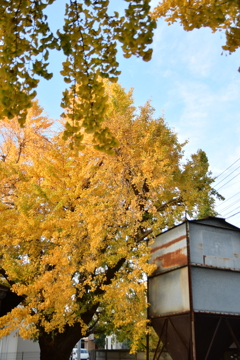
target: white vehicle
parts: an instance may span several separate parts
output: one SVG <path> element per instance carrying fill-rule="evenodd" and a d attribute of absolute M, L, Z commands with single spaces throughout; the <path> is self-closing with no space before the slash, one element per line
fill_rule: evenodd
<path fill-rule="evenodd" d="M 85 349 L 82 348 L 80 349 L 81 351 L 80 359 L 83 360 L 89 360 L 89 352 Z"/>
<path fill-rule="evenodd" d="M 81 348 L 80 350 L 81 350 L 80 356 L 80 360 L 89 360 L 89 352 L 85 349 Z M 72 356 L 72 360 L 78 360 L 78 349 L 74 348 L 73 351 Z"/>

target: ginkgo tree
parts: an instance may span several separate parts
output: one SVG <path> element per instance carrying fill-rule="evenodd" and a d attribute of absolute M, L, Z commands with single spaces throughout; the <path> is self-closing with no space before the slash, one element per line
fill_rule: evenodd
<path fill-rule="evenodd" d="M 159 2 L 151 14 L 154 19 L 163 18 L 170 24 L 178 22 L 183 26 L 184 30 L 189 31 L 203 27 L 209 27 L 213 32 L 220 31 L 225 32 L 226 38 L 226 44 L 222 48 L 230 53 L 232 53 L 240 47 L 240 5 L 238 0 L 229 0 L 225 1 L 219 0 L 192 0 L 188 1 L 182 0 L 167 0 Z"/>
<path fill-rule="evenodd" d="M 0 131 L 1 137 L 0 184 L 1 191 L 0 212 L 0 284 L 19 297 L 18 304 L 0 318 L 0 336 L 4 336 L 17 329 L 21 337 L 38 340 L 41 351 L 41 360 L 67 360 L 75 343 L 84 336 L 96 331 L 98 324 L 124 331 L 135 347 L 146 327 L 145 311 L 146 306 L 144 274 L 150 274 L 153 269 L 148 263 L 149 254 L 148 243 L 158 233 L 184 219 L 186 213 L 193 217 L 213 215 L 214 199 L 218 195 L 211 186 L 213 179 L 208 171 L 208 159 L 201 149 L 188 160 L 183 161 L 183 144 L 179 143 L 176 134 L 168 127 L 163 118 L 154 119 L 154 109 L 147 103 L 138 110 L 133 105 L 132 92 L 126 93 L 119 84 L 105 85 L 108 98 L 108 111 L 104 120 L 118 137 L 120 145 L 112 149 L 115 155 L 97 151 L 86 138 L 85 148 L 77 152 L 69 147 L 67 141 L 62 140 L 62 133 L 50 133 L 51 121 L 43 114 L 37 103 L 28 111 L 25 128 L 21 128 L 16 118 L 2 122 Z"/>
<path fill-rule="evenodd" d="M 72 120 L 71 126 L 66 127 L 65 138 L 71 138 L 76 147 L 83 140 L 84 134 L 80 129 L 92 134 L 95 142 L 101 149 L 106 150 L 117 144 L 115 136 L 109 132 L 107 125 L 101 127 L 106 109 L 107 99 L 104 93 L 103 77 L 116 82 L 120 73 L 117 60 L 118 44 L 122 47 L 123 55 L 128 58 L 134 55 L 148 62 L 151 58 L 152 50 L 149 46 L 152 42 L 153 31 L 156 26 L 155 21 L 149 16 L 150 0 L 125 0 L 125 12 L 122 16 L 116 11 L 110 11 L 110 0 L 66 0 L 64 19 L 59 19 L 60 27 L 63 22 L 63 28 L 53 33 L 46 14 L 49 7 L 60 0 L 0 0 L 0 120 L 4 117 L 11 119 L 16 115 L 21 126 L 26 122 L 27 109 L 31 107 L 40 78 L 50 80 L 53 74 L 48 71 L 49 59 L 49 53 L 53 50 L 61 51 L 65 56 L 61 73 L 63 77 L 67 87 L 63 94 L 61 105 L 65 110 L 63 114 Z M 82 102 L 76 101 L 80 95 Z"/>

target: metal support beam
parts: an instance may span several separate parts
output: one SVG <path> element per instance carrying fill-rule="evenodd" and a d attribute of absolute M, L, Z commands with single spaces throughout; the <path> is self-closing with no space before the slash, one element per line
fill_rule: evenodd
<path fill-rule="evenodd" d="M 155 351 L 154 355 L 153 360 L 159 360 L 162 353 L 163 352 L 164 344 L 163 344 L 161 348 L 160 347 L 162 342 L 162 338 L 163 332 L 168 321 L 168 319 L 165 319 L 164 322 L 159 339 L 156 350 Z M 160 351 L 158 355 L 158 353 L 159 347 L 160 349 Z"/>
<path fill-rule="evenodd" d="M 231 327 L 227 318 L 225 318 L 225 322 L 226 322 L 230 331 L 234 341 L 239 351 L 240 351 L 240 345 L 232 329 L 232 327 Z"/>
<path fill-rule="evenodd" d="M 212 338 L 210 344 L 206 355 L 204 360 L 207 360 L 211 349 L 212 347 L 213 342 L 217 333 L 220 323 L 222 319 L 221 316 L 219 319 L 216 327 Z"/>

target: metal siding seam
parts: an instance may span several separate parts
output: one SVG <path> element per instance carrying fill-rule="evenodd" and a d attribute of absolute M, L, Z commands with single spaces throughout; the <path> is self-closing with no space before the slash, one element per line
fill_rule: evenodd
<path fill-rule="evenodd" d="M 196 352 L 195 337 L 195 333 L 194 314 L 193 306 L 192 287 L 191 267 L 190 256 L 190 229 L 188 219 L 186 222 L 186 231 L 187 251 L 188 272 L 189 292 L 189 298 L 190 310 L 190 314 L 191 332 L 190 330 L 191 338 L 191 358 L 192 360 L 196 360 Z"/>

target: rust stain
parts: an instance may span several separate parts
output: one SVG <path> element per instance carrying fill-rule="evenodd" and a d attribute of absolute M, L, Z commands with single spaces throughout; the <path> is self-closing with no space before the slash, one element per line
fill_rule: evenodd
<path fill-rule="evenodd" d="M 234 253 L 234 257 L 237 258 L 239 257 L 239 254 Z"/>
<path fill-rule="evenodd" d="M 217 256 L 204 256 L 208 258 L 208 259 L 217 260 L 219 259 L 225 262 L 226 261 L 228 261 L 232 259 L 232 258 L 223 257 Z"/>
<path fill-rule="evenodd" d="M 167 243 L 156 247 L 151 250 L 151 254 L 152 253 L 158 250 L 165 248 L 167 248 L 172 245 L 184 239 L 186 239 L 186 235 L 184 235 L 179 237 L 175 239 L 174 239 L 171 241 Z"/>
<path fill-rule="evenodd" d="M 187 262 L 187 254 L 182 252 L 187 249 L 186 248 L 185 246 L 184 248 L 176 250 L 177 251 L 167 253 L 155 258 L 154 261 L 155 262 L 160 261 L 163 268 L 169 268 L 171 267 L 185 265 Z"/>

